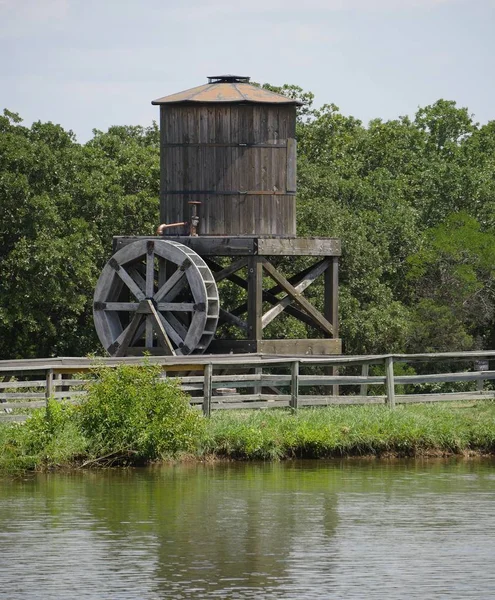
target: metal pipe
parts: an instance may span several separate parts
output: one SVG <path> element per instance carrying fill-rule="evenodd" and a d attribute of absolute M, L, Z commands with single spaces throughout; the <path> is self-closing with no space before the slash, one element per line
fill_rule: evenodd
<path fill-rule="evenodd" d="M 165 223 L 159 225 L 156 231 L 156 235 L 163 235 L 164 231 L 169 228 L 188 226 L 188 234 L 191 236 L 198 236 L 197 231 L 200 219 L 198 213 L 198 207 L 202 203 L 198 201 L 189 201 L 188 203 L 191 208 L 191 217 L 190 221 L 186 222 L 179 222 L 167 224 Z"/>
<path fill-rule="evenodd" d="M 176 227 L 185 226 L 190 224 L 187 222 L 176 222 L 178 223 L 164 224 L 160 224 L 157 229 L 156 231 L 156 235 L 163 235 L 163 231 L 166 229 Z"/>

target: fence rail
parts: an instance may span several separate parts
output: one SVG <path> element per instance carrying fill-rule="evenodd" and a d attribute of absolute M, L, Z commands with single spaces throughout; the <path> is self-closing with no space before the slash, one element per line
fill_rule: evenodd
<path fill-rule="evenodd" d="M 453 353 L 376 355 L 368 356 L 270 356 L 257 354 L 174 357 L 147 357 L 147 361 L 162 366 L 163 377 L 180 377 L 182 388 L 191 395 L 191 404 L 203 410 L 204 415 L 210 415 L 212 410 L 268 408 L 355 404 L 385 404 L 392 408 L 402 403 L 450 401 L 495 398 L 495 391 L 485 388 L 485 383 L 495 379 L 495 370 L 489 370 L 489 361 L 495 361 L 495 351 Z M 49 398 L 64 399 L 70 402 L 80 402 L 86 392 L 80 387 L 89 381 L 83 377 L 95 363 L 112 367 L 121 364 L 142 364 L 144 358 L 129 357 L 125 358 L 70 358 L 0 361 L 0 421 L 23 421 L 30 410 L 44 406 Z M 398 374 L 397 365 L 411 365 L 416 363 L 427 363 L 431 372 L 435 363 L 452 368 L 449 372 L 421 374 Z M 424 391 L 417 387 L 449 383 L 471 383 L 476 383 L 476 388 L 464 391 Z M 368 394 L 372 387 L 380 386 L 376 395 Z M 464 367 L 464 371 L 452 371 L 460 365 Z M 374 369 L 380 373 L 370 374 L 370 366 Z M 359 373 L 342 374 L 350 369 Z M 341 387 L 348 393 L 339 394 Z"/>

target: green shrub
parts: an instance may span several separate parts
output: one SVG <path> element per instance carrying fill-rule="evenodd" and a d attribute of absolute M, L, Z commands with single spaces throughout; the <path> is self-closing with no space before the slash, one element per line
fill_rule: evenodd
<path fill-rule="evenodd" d="M 119 454 L 140 461 L 174 455 L 183 452 L 191 452 L 195 450 L 203 432 L 203 417 L 194 409 L 190 407 L 187 396 L 180 388 L 177 380 L 160 379 L 161 370 L 159 366 L 147 364 L 138 366 L 120 365 L 114 368 L 96 366 L 93 370 L 94 379 L 86 387 L 88 394 L 86 399 L 78 408 L 78 415 L 81 431 L 88 440 L 90 454 L 97 457 L 112 454 Z"/>
<path fill-rule="evenodd" d="M 86 453 L 87 442 L 74 422 L 74 406 L 51 399 L 47 402 L 47 407 L 35 410 L 25 422 L 2 427 L 0 438 L 0 469 L 14 472 L 29 469 L 35 469 L 45 466 L 68 465 Z"/>

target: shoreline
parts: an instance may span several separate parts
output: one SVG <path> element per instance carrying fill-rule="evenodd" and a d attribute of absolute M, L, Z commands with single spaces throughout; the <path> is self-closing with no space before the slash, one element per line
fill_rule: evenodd
<path fill-rule="evenodd" d="M 393 410 L 378 406 L 350 406 L 301 409 L 295 413 L 284 409 L 231 411 L 214 412 L 210 418 L 201 418 L 201 426 L 191 437 L 187 448 L 154 456 L 139 454 L 130 447 L 125 450 L 114 450 L 98 455 L 91 454 L 87 441 L 79 435 L 74 421 L 68 420 L 63 429 L 34 451 L 19 439 L 26 430 L 24 426 L 0 426 L 0 477 L 15 472 L 33 472 L 63 470 L 92 470 L 104 468 L 196 463 L 310 460 L 402 460 L 406 459 L 493 458 L 495 454 L 495 401 L 485 401 L 428 405 L 404 405 Z"/>

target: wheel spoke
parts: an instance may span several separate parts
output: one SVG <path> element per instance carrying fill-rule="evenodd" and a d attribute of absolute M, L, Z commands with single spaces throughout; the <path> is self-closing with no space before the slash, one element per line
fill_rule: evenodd
<path fill-rule="evenodd" d="M 145 293 L 146 284 L 145 280 L 142 275 L 135 266 L 132 266 L 127 269 L 129 274 L 141 290 L 144 295 Z"/>
<path fill-rule="evenodd" d="M 174 314 L 170 312 L 166 312 L 164 315 L 166 319 L 170 324 L 171 326 L 180 337 L 182 342 L 184 341 L 187 335 L 187 330 Z"/>
<path fill-rule="evenodd" d="M 160 316 L 153 305 L 151 305 L 151 313 L 149 319 L 152 323 L 156 332 L 157 338 L 159 343 L 163 347 L 167 354 L 172 355 L 176 354 L 173 347 L 171 342 L 161 321 Z"/>
<path fill-rule="evenodd" d="M 179 334 L 175 330 L 165 318 L 161 313 L 157 313 L 160 321 L 170 339 L 178 346 L 184 343 L 184 338 L 181 338 Z"/>
<path fill-rule="evenodd" d="M 125 268 L 118 264 L 114 261 L 117 267 L 113 267 L 118 275 L 127 286 L 131 292 L 136 298 L 137 300 L 141 300 L 145 299 L 145 295 L 142 290 L 127 271 Z"/>
<path fill-rule="evenodd" d="M 147 298 L 152 298 L 154 291 L 154 261 L 155 257 L 154 248 L 154 243 L 149 241 L 148 245 L 146 259 L 146 271 L 145 292 Z"/>
<path fill-rule="evenodd" d="M 171 311 L 182 312 L 192 312 L 196 311 L 195 306 L 197 306 L 193 303 L 185 303 L 163 302 L 157 302 L 157 309 L 161 312 Z"/>
<path fill-rule="evenodd" d="M 126 351 L 132 340 L 136 331 L 138 328 L 143 318 L 143 315 L 136 312 L 128 326 L 124 329 L 112 346 L 114 356 L 124 356 Z"/>
<path fill-rule="evenodd" d="M 111 311 L 124 311 L 135 312 L 139 305 L 138 303 L 128 302 L 106 302 L 105 305 L 104 310 Z"/>
<path fill-rule="evenodd" d="M 187 280 L 185 277 L 185 270 L 177 269 L 173 274 L 155 294 L 153 297 L 156 303 L 163 299 L 169 300 L 174 298 L 186 284 Z"/>
<path fill-rule="evenodd" d="M 145 330 L 145 347 L 148 348 L 152 348 L 153 346 L 153 324 L 150 315 L 148 315 L 147 317 L 146 315 Z"/>

